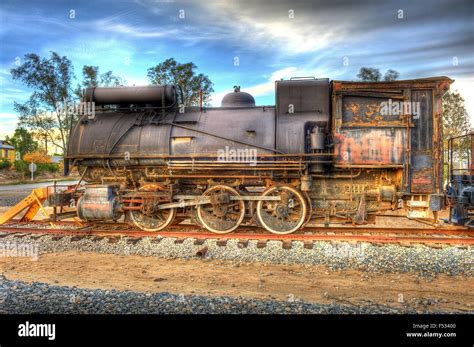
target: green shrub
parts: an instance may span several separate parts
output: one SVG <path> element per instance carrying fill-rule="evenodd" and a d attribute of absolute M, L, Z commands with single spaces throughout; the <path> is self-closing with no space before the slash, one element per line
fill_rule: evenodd
<path fill-rule="evenodd" d="M 51 163 L 38 163 L 37 166 L 37 174 L 47 172 L 53 173 L 59 171 L 59 164 Z"/>
<path fill-rule="evenodd" d="M 37 167 L 37 169 L 35 172 L 36 175 L 47 172 L 54 173 L 54 172 L 58 172 L 60 168 L 60 164 L 50 163 L 35 163 Z M 30 173 L 29 168 L 30 163 L 22 160 L 18 160 L 14 162 L 14 166 L 16 171 L 24 173 Z"/>
<path fill-rule="evenodd" d="M 36 169 L 35 174 L 36 175 L 43 173 L 48 172 L 52 173 L 57 172 L 60 170 L 60 164 L 50 163 L 35 163 L 37 167 L 37 171 Z M 29 174 L 30 173 L 29 168 L 30 163 L 22 160 L 18 160 L 14 162 L 15 171 Z"/>
<path fill-rule="evenodd" d="M 28 168 L 28 164 L 22 160 L 18 160 L 14 162 L 14 167 L 17 172 L 29 173 L 27 172 L 29 172 Z"/>
<path fill-rule="evenodd" d="M 6 158 L 1 158 L 0 161 L 0 170 L 9 169 L 12 165 L 12 163 Z"/>

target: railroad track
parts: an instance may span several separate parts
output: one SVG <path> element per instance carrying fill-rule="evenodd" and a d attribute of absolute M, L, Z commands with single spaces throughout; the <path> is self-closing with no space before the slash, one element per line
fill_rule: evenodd
<path fill-rule="evenodd" d="M 358 227 L 347 226 L 341 227 L 307 227 L 296 233 L 282 235 L 267 233 L 262 233 L 260 229 L 254 226 L 242 226 L 235 232 L 227 234 L 220 234 L 212 233 L 195 225 L 182 224 L 171 226 L 159 232 L 148 232 L 137 229 L 132 229 L 127 223 L 93 223 L 81 225 L 76 222 L 68 221 L 54 222 L 55 226 L 61 228 L 52 228 L 47 221 L 36 221 L 23 225 L 16 223 L 0 226 L 0 231 L 3 235 L 14 234 L 20 236 L 30 234 L 65 236 L 74 236 L 78 239 L 93 236 L 100 238 L 107 237 L 111 238 L 126 237 L 130 239 L 137 239 L 146 237 L 155 238 L 175 238 L 177 243 L 189 238 L 197 240 L 215 239 L 224 244 L 228 239 L 251 240 L 258 240 L 260 245 L 272 240 L 279 240 L 284 242 L 303 241 L 308 249 L 313 241 L 323 241 L 364 242 L 384 244 L 396 243 L 400 244 L 455 245 L 470 246 L 474 245 L 474 231 L 465 228 L 455 227 L 423 228 L 408 228 Z"/>

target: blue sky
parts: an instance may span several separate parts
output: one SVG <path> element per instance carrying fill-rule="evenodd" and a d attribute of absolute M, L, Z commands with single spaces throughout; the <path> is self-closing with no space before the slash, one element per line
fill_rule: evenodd
<path fill-rule="evenodd" d="M 51 50 L 66 56 L 73 62 L 78 84 L 83 64 L 99 66 L 102 73 L 111 70 L 132 85 L 147 85 L 146 70 L 171 56 L 182 63 L 191 61 L 215 83 L 212 103 L 218 106 L 223 95 L 237 85 L 254 95 L 258 104 L 274 104 L 274 80 L 296 76 L 312 76 L 343 80 L 354 80 L 361 66 L 378 67 L 382 73 L 391 68 L 399 71 L 402 79 L 446 75 L 456 80 L 451 89 L 458 89 L 465 98 L 469 114 L 474 117 L 474 1 L 467 1 L 337 1 L 213 1 L 148 0 L 90 1 L 16 1 L 2 0 L 0 9 L 0 138 L 13 133 L 18 119 L 13 109 L 13 101 L 26 102 L 31 92 L 20 83 L 11 79 L 10 69 L 15 67 L 15 61 L 29 52 L 47 56 Z M 236 56 L 240 64 L 235 67 Z"/>

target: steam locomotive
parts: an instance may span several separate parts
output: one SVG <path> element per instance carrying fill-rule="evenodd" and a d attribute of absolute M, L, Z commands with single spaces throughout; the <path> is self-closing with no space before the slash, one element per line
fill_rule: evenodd
<path fill-rule="evenodd" d="M 180 88 L 172 85 L 137 87 L 88 88 L 81 102 L 94 104 L 94 113 L 83 114 L 71 132 L 65 167 L 77 167 L 85 184 L 82 188 L 62 192 L 60 200 L 64 203 L 75 201 L 78 217 L 84 220 L 119 220 L 123 215 L 128 222 L 146 231 L 158 231 L 187 219 L 215 233 L 228 233 L 243 225 L 256 224 L 272 233 L 281 234 L 293 233 L 311 221 L 329 224 L 336 222 L 364 224 L 377 213 L 399 213 L 411 218 L 434 218 L 443 207 L 442 109 L 441 98 L 453 81 L 446 76 L 420 79 L 384 82 L 355 82 L 308 78 L 275 81 L 275 105 L 256 106 L 254 98 L 237 86 L 222 99 L 221 107 L 185 106 Z"/>

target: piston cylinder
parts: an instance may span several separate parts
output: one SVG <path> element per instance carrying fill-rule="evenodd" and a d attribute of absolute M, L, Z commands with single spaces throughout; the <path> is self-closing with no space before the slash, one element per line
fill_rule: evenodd
<path fill-rule="evenodd" d="M 113 185 L 87 185 L 83 196 L 78 200 L 77 209 L 77 214 L 80 219 L 85 220 L 118 220 L 121 214 L 119 210 L 118 191 L 119 186 Z"/>

